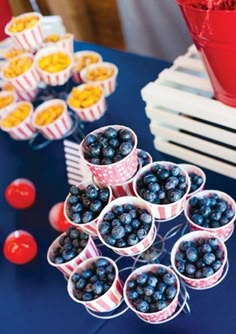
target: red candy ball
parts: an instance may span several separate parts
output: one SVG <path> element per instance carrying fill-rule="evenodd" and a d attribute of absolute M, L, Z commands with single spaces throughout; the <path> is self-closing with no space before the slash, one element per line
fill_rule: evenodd
<path fill-rule="evenodd" d="M 17 209 L 24 209 L 28 208 L 34 204 L 36 196 L 36 191 L 34 186 L 32 182 L 26 179 L 16 179 L 7 186 L 5 193 L 5 198 L 9 205 Z"/>
<path fill-rule="evenodd" d="M 65 232 L 71 225 L 67 220 L 64 215 L 64 202 L 60 202 L 56 204 L 50 209 L 48 218 L 51 225 L 54 229 L 61 232 Z"/>
<path fill-rule="evenodd" d="M 4 255 L 8 261 L 9 261 L 15 264 L 24 264 L 30 261 L 36 256 L 37 252 L 37 244 L 33 236 L 29 233 L 23 230 L 17 230 L 8 235 L 8 236 L 5 241 L 3 249 Z"/>

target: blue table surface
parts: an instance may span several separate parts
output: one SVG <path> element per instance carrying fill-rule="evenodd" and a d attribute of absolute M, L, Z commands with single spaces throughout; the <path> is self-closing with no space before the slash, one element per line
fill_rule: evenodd
<path fill-rule="evenodd" d="M 236 314 L 235 309 L 236 291 L 235 287 L 236 267 L 236 233 L 227 242 L 230 265 L 230 270 L 222 284 L 210 290 L 200 291 L 189 290 L 191 297 L 190 303 L 192 311 L 191 315 L 180 314 L 175 320 L 162 325 L 150 325 L 139 320 L 133 312 L 129 311 L 120 317 L 109 321 L 96 319 L 90 316 L 82 306 L 76 303 L 67 295 L 66 282 L 59 271 L 49 266 L 46 260 L 46 254 L 48 247 L 58 234 L 48 223 L 48 213 L 52 205 L 64 199 L 68 191 L 62 141 L 54 142 L 42 150 L 33 151 L 26 142 L 18 142 L 10 139 L 7 134 L 0 132 L 0 208 L 1 212 L 0 235 L 1 250 L 0 255 L 0 334 L 79 333 L 123 333 L 197 334 L 201 333 L 216 334 L 232 334 L 236 332 Z M 123 124 L 131 127 L 137 134 L 139 141 L 139 147 L 145 149 L 150 152 L 155 160 L 167 159 L 172 161 L 179 162 L 179 160 L 157 152 L 153 145 L 153 138 L 149 130 L 149 121 L 145 115 L 144 109 L 145 105 L 141 98 L 140 91 L 148 82 L 155 80 L 159 72 L 170 65 L 163 61 L 109 49 L 100 46 L 76 42 L 76 50 L 84 50 L 89 49 L 97 51 L 102 54 L 104 60 L 117 64 L 119 68 L 118 85 L 116 92 L 108 98 L 108 111 L 102 119 L 85 127 L 86 132 L 101 126 L 109 124 Z M 2 246 L 7 235 L 16 229 L 24 229 L 32 233 L 38 242 L 39 250 L 37 258 L 29 264 L 22 266 L 15 266 L 4 259 L 2 252 Z M 23 177 L 31 179 L 37 188 L 37 200 L 34 206 L 28 210 L 18 211 L 8 206 L 4 198 L 4 191 L 9 182 L 18 177 Z M 206 188 L 222 190 L 235 197 L 235 182 L 231 179 L 209 171 L 205 170 L 207 177 Z M 165 224 L 170 228 L 177 222 L 173 221 Z M 183 216 L 178 219 L 183 221 Z"/>

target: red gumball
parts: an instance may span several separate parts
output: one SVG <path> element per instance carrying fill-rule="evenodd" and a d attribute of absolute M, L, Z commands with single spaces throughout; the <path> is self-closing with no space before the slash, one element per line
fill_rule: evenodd
<path fill-rule="evenodd" d="M 64 202 L 60 202 L 56 204 L 50 209 L 48 218 L 50 223 L 52 227 L 58 231 L 63 232 L 65 232 L 71 225 L 65 217 L 64 214 Z"/>
<path fill-rule="evenodd" d="M 36 196 L 36 190 L 34 184 L 30 181 L 26 179 L 16 179 L 10 183 L 6 189 L 5 194 L 6 201 L 7 201 L 9 205 L 17 209 L 24 209 L 28 208 L 34 204 Z"/>
<path fill-rule="evenodd" d="M 3 249 L 4 255 L 8 261 L 9 261 L 15 264 L 24 264 L 30 261 L 36 256 L 37 252 L 37 244 L 33 236 L 29 233 L 23 230 L 17 230 L 8 235 L 8 236 L 5 241 Z"/>

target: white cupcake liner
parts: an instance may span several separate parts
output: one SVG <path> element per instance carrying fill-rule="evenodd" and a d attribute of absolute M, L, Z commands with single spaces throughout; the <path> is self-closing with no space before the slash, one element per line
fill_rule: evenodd
<path fill-rule="evenodd" d="M 200 186 L 199 188 L 192 192 L 191 193 L 189 189 L 189 192 L 187 196 L 187 200 L 190 196 L 194 195 L 199 192 L 203 190 L 206 182 L 206 176 L 202 169 L 194 165 L 188 164 L 179 164 L 179 166 L 183 168 L 188 174 L 193 173 L 194 173 L 202 177 L 203 178 L 203 182 Z M 191 180 L 190 181 L 191 183 Z"/>
<path fill-rule="evenodd" d="M 13 91 L 1 91 L 0 94 L 0 98 L 2 97 L 6 97 L 10 96 L 13 97 L 13 101 L 9 104 L 6 106 L 2 108 L 0 106 L 0 120 L 2 116 L 5 111 L 7 110 L 14 104 L 18 101 L 18 97 L 16 93 Z"/>
<path fill-rule="evenodd" d="M 118 67 L 114 64 L 107 62 L 100 62 L 102 63 L 98 63 L 92 64 L 83 69 L 80 73 L 81 79 L 82 77 L 82 81 L 88 83 L 94 83 L 96 82 L 98 84 L 104 89 L 105 95 L 107 97 L 113 93 L 115 91 L 117 83 Z M 114 72 L 113 76 L 105 80 L 102 80 L 94 81 L 86 79 L 87 72 L 90 70 L 95 69 L 98 67 L 102 67 L 100 66 L 108 68 L 113 68 L 114 70 Z"/>
<path fill-rule="evenodd" d="M 12 22 L 11 20 L 6 26 L 5 29 L 5 33 L 13 39 L 13 43 L 15 43 L 21 48 L 25 50 L 33 49 L 37 49 L 39 47 L 43 40 L 42 21 L 42 15 L 38 13 L 33 12 L 31 13 L 26 13 L 18 16 L 17 18 L 23 18 L 29 16 L 38 16 L 39 18 L 38 23 L 33 27 L 29 29 L 26 29 L 21 32 L 15 33 L 10 32 L 9 29 L 10 26 Z"/>
<path fill-rule="evenodd" d="M 42 47 L 49 47 L 54 46 L 65 49 L 66 50 L 72 54 L 74 53 L 74 35 L 70 33 L 66 33 L 66 38 L 60 39 L 59 41 L 55 42 L 44 42 L 42 45 Z"/>
<path fill-rule="evenodd" d="M 52 99 L 54 100 L 47 101 L 38 106 L 35 111 L 32 118 L 32 123 L 35 128 L 46 138 L 50 140 L 55 140 L 63 138 L 66 133 L 71 129 L 73 123 L 71 118 L 68 112 L 66 103 L 62 100 L 58 99 Z M 36 116 L 45 109 L 56 104 L 60 104 L 63 106 L 64 110 L 62 114 L 53 122 L 43 126 L 37 125 L 35 121 L 36 120 Z"/>
<path fill-rule="evenodd" d="M 119 277 L 118 269 L 116 263 L 112 259 L 105 257 L 101 257 L 106 259 L 107 259 L 110 264 L 115 268 L 115 278 L 109 290 L 104 294 L 100 297 L 94 300 L 90 301 L 81 301 L 76 298 L 73 293 L 74 284 L 72 281 L 72 277 L 74 273 L 81 273 L 82 271 L 90 268 L 91 264 L 100 259 L 100 257 L 95 257 L 85 261 L 78 266 L 71 275 L 68 281 L 67 290 L 70 297 L 76 302 L 82 304 L 93 311 L 101 313 L 111 311 L 117 307 L 120 303 L 123 297 L 123 289 L 121 281 Z"/>

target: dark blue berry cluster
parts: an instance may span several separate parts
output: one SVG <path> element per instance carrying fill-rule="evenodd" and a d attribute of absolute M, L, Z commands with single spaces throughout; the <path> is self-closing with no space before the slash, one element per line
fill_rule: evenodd
<path fill-rule="evenodd" d="M 139 150 L 138 154 L 138 158 L 141 165 L 143 167 L 150 163 L 150 158 L 149 153 L 143 150 Z"/>
<path fill-rule="evenodd" d="M 85 148 L 84 156 L 86 160 L 93 164 L 98 165 L 109 165 L 117 162 L 121 160 L 125 157 L 132 151 L 134 146 L 134 142 L 133 137 L 131 131 L 127 129 L 123 129 L 117 130 L 112 127 L 108 127 L 105 131 L 99 132 L 95 135 L 90 133 L 84 140 L 86 150 Z"/>
<path fill-rule="evenodd" d="M 203 177 L 193 172 L 192 172 L 188 174 L 190 178 L 191 183 L 190 186 L 190 193 L 194 192 L 195 191 L 202 185 L 203 181 Z"/>
<path fill-rule="evenodd" d="M 226 225 L 232 219 L 235 214 L 231 207 L 226 201 L 222 199 L 216 194 L 213 194 L 209 196 L 205 196 L 201 198 L 195 197 L 190 198 L 189 204 L 190 204 L 189 214 L 189 218 L 196 224 L 208 228 L 217 228 Z"/>
<path fill-rule="evenodd" d="M 99 230 L 104 240 L 108 245 L 119 248 L 134 246 L 146 237 L 151 227 L 152 221 L 152 217 L 146 209 L 138 208 L 130 204 L 125 204 L 123 205 L 116 205 L 108 212 L 104 216 L 101 224 Z"/>
<path fill-rule="evenodd" d="M 149 271 L 145 273 L 139 275 L 134 279 L 127 282 L 127 297 L 130 302 L 135 309 L 140 312 L 145 313 L 151 313 L 160 311 L 167 307 L 176 295 L 177 291 L 177 285 L 176 278 L 173 274 L 169 272 L 163 267 L 160 267 L 154 271 Z"/>
<path fill-rule="evenodd" d="M 145 200 L 152 203 L 157 204 L 166 204 L 173 203 L 181 199 L 186 192 L 187 188 L 187 181 L 181 170 L 178 166 L 170 167 L 172 168 L 165 167 L 159 164 L 154 164 L 150 171 L 144 173 L 137 181 L 137 190 L 139 195 Z"/>
<path fill-rule="evenodd" d="M 70 188 L 70 195 L 67 201 L 67 214 L 71 221 L 77 224 L 83 224 L 88 223 L 98 217 L 103 208 L 107 205 L 110 195 L 109 188 L 97 188 L 95 185 L 91 184 L 84 189 L 81 189 L 75 185 Z"/>
<path fill-rule="evenodd" d="M 84 270 L 80 273 L 74 273 L 71 279 L 74 285 L 73 293 L 75 298 L 79 300 L 86 301 L 90 301 L 96 299 L 100 297 L 109 290 L 115 278 L 115 269 L 113 265 L 109 263 L 106 258 L 100 258 L 92 263 L 88 269 Z"/>
<path fill-rule="evenodd" d="M 66 233 L 61 236 L 59 240 L 59 243 L 57 247 L 53 249 L 53 251 L 50 257 L 51 261 L 55 263 L 56 264 L 61 264 L 69 261 L 76 257 L 84 249 L 87 244 L 89 236 L 84 232 L 82 232 L 77 229 L 73 227 L 69 227 L 66 232 Z"/>
<path fill-rule="evenodd" d="M 184 275 L 190 278 L 197 279 L 207 278 L 212 275 L 220 269 L 222 265 L 225 255 L 223 251 L 220 246 L 219 240 L 216 238 L 201 238 L 195 241 L 184 241 L 180 244 L 179 249 L 175 256 L 176 267 L 179 272 Z"/>

